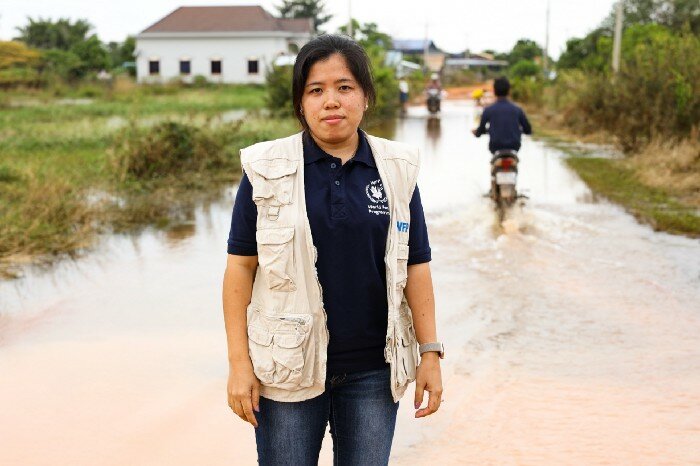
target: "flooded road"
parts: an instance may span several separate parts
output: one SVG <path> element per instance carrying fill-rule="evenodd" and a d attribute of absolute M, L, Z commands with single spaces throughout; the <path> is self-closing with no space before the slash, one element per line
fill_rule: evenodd
<path fill-rule="evenodd" d="M 519 187 L 531 199 L 500 228 L 488 200 L 482 197 L 489 185 L 487 138 L 475 139 L 469 133 L 475 122 L 471 104 L 448 101 L 439 120 L 428 119 L 423 108 L 415 108 L 391 130 L 395 139 L 418 145 L 424 158 L 419 182 L 431 236 L 439 332 L 448 349 L 444 365 L 445 400 L 439 413 L 425 420 L 413 420 L 410 388 L 401 406 L 391 464 L 498 465 L 671 465 L 700 464 L 700 245 L 697 240 L 655 233 L 615 206 L 596 201 L 584 184 L 564 166 L 559 152 L 527 139 L 521 151 Z M 229 192 L 218 202 L 197 207 L 192 222 L 167 232 L 147 231 L 136 237 L 107 237 L 94 253 L 74 263 L 65 262 L 48 272 L 33 271 L 20 281 L 0 283 L 0 440 L 0 464 L 45 465 L 242 465 L 255 464 L 253 431 L 227 410 L 225 392 L 227 369 L 220 292 L 232 196 Z M 321 464 L 331 465 L 330 437 L 325 438 Z"/>

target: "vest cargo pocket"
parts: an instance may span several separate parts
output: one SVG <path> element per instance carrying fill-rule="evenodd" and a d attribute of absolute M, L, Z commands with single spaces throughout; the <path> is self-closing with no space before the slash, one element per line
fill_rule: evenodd
<path fill-rule="evenodd" d="M 303 374 L 313 368 L 305 368 L 304 342 L 308 340 L 311 329 L 311 315 L 303 314 L 276 316 L 268 316 L 256 311 L 248 327 L 249 345 L 249 351 L 255 375 L 263 385 L 282 389 L 293 390 L 309 386 L 314 382 L 306 383 L 310 377 L 303 378 Z"/>
<path fill-rule="evenodd" d="M 294 177 L 292 176 L 297 170 L 299 162 L 294 160 L 282 159 L 272 159 L 270 160 L 259 160 L 252 163 L 251 166 L 253 172 L 253 176 L 249 177 L 253 188 L 253 200 L 258 205 L 287 205 L 291 203 L 294 185 Z"/>
<path fill-rule="evenodd" d="M 258 261 L 261 267 L 269 289 L 280 291 L 292 291 L 296 290 L 293 274 L 294 268 L 293 240 L 294 234 L 294 227 L 281 227 L 283 228 L 259 229 L 256 233 L 256 240 L 258 244 Z"/>
<path fill-rule="evenodd" d="M 416 371 L 418 363 L 417 346 L 415 335 L 412 325 L 407 326 L 401 325 L 398 329 L 397 342 L 397 375 L 396 379 L 399 386 L 409 383 L 416 379 Z"/>
<path fill-rule="evenodd" d="M 282 388 L 295 388 L 300 386 L 304 364 L 304 357 L 301 345 L 306 338 L 306 334 L 296 330 L 294 333 L 275 333 L 273 340 L 273 348 L 272 355 L 275 365 L 275 371 L 273 377 L 273 385 Z"/>
<path fill-rule="evenodd" d="M 256 377 L 264 384 L 269 384 L 273 382 L 274 368 L 274 362 L 271 356 L 272 335 L 267 329 L 251 325 L 248 326 L 249 348 L 249 352 Z"/>

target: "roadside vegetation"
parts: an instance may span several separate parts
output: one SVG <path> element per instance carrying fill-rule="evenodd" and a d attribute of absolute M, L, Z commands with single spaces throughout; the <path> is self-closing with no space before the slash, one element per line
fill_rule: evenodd
<path fill-rule="evenodd" d="M 651 224 L 657 229 L 700 236 L 700 91 L 700 5 L 696 0 L 623 0 L 624 20 L 619 73 L 611 70 L 614 16 L 613 12 L 596 28 L 585 36 L 568 40 L 566 49 L 550 69 L 556 72 L 547 77 L 543 71 L 542 49 L 532 41 L 520 40 L 510 53 L 500 56 L 511 64 L 507 72 L 513 84 L 512 97 L 524 105 L 535 122 L 535 134 L 544 132 L 562 139 L 577 139 L 612 144 L 624 154 L 623 160 L 597 159 L 573 156 L 568 162 L 594 190 L 623 205 L 641 220 Z"/>
<path fill-rule="evenodd" d="M 0 109 L 0 234 L 0 275 L 12 276 L 18 263 L 51 261 L 66 254 L 75 254 L 90 246 L 98 233 L 110 231 L 129 231 L 150 225 L 164 228 L 187 218 L 196 199 L 219 192 L 224 183 L 233 181 L 240 175 L 238 150 L 258 140 L 288 135 L 297 129 L 295 122 L 286 119 L 271 121 L 253 112 L 243 121 L 235 119 L 244 109 L 261 108 L 264 100 L 264 88 L 251 86 L 227 86 L 197 89 L 172 86 L 167 91 L 139 88 L 134 95 L 122 98 L 97 98 L 81 103 L 67 103 L 59 99 L 34 101 L 43 98 L 27 90 L 13 94 L 13 105 Z M 238 115 L 228 113 L 240 109 Z"/>

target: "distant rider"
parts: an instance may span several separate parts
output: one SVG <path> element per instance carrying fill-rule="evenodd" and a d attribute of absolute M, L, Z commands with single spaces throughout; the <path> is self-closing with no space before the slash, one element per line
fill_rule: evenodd
<path fill-rule="evenodd" d="M 440 111 L 440 103 L 442 96 L 442 86 L 439 77 L 438 73 L 431 73 L 430 81 L 426 87 L 426 93 L 429 99 L 432 97 L 437 99 L 437 111 Z"/>
<path fill-rule="evenodd" d="M 532 131 L 531 126 L 523 110 L 509 99 L 510 84 L 507 78 L 501 77 L 494 81 L 494 92 L 497 98 L 496 102 L 485 108 L 482 114 L 479 126 L 471 132 L 478 137 L 488 132 L 490 138 L 489 149 L 492 154 L 499 150 L 512 150 L 517 152 L 521 146 L 521 134 L 531 135 Z"/>
<path fill-rule="evenodd" d="M 429 84 L 427 85 L 427 89 L 437 89 L 438 91 L 442 91 L 442 88 L 438 73 L 432 73 L 431 76 Z"/>

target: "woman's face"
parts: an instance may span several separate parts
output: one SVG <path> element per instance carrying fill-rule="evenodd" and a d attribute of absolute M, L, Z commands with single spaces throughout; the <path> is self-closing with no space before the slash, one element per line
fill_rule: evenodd
<path fill-rule="evenodd" d="M 313 135 L 318 139 L 329 144 L 336 144 L 344 142 L 355 135 L 367 106 L 367 99 L 363 90 L 349 69 L 343 56 L 336 53 L 321 61 L 317 61 L 310 69 L 301 102 L 304 117 Z"/>

